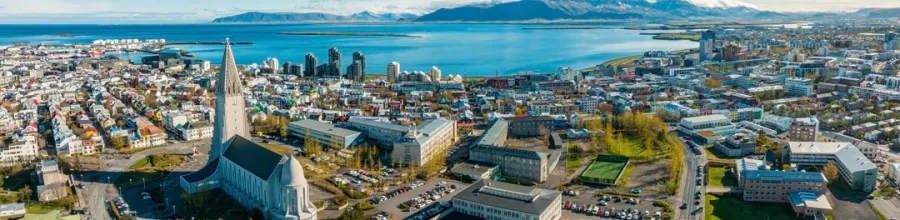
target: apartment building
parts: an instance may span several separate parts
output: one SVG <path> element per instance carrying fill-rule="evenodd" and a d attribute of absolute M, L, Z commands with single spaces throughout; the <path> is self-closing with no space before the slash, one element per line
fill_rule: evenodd
<path fill-rule="evenodd" d="M 878 173 L 875 165 L 855 146 L 848 142 L 789 142 L 784 154 L 787 162 L 801 166 L 824 166 L 830 161 L 834 162 L 838 168 L 840 177 L 851 189 L 860 191 L 869 192 L 874 191 Z"/>
<path fill-rule="evenodd" d="M 27 135 L 26 136 L 22 136 L 21 140 L 13 142 L 5 146 L 0 147 L 0 166 L 11 166 L 27 162 L 38 158 L 39 154 L 39 149 L 36 140 L 36 136 Z"/>
<path fill-rule="evenodd" d="M 524 117 L 515 117 L 503 118 L 509 122 L 509 136 L 536 136 L 540 135 L 540 127 L 546 128 L 548 132 L 554 130 L 555 126 L 554 127 L 555 120 L 553 117 L 547 116 L 528 116 Z"/>
<path fill-rule="evenodd" d="M 474 162 L 499 165 L 501 173 L 504 176 L 529 180 L 539 183 L 545 181 L 552 170 L 549 154 L 534 151 L 518 149 L 484 145 L 480 145 L 471 149 L 469 153 L 469 159 Z"/>
<path fill-rule="evenodd" d="M 480 180 L 453 197 L 451 201 L 454 205 L 455 212 L 459 212 L 468 215 L 483 219 L 500 220 L 519 220 L 523 219 L 534 220 L 556 220 L 561 219 L 562 205 L 561 191 L 530 187 L 494 181 L 488 180 Z"/>
<path fill-rule="evenodd" d="M 810 117 L 806 118 L 795 118 L 791 124 L 789 131 L 788 136 L 792 141 L 807 141 L 805 142 L 817 141 L 818 133 L 818 129 L 819 121 L 814 117 Z"/>
<path fill-rule="evenodd" d="M 383 147 L 388 147 L 393 146 L 395 141 L 405 136 L 408 131 L 408 128 L 403 126 L 386 122 L 382 122 L 375 119 L 360 117 L 351 117 L 348 121 L 351 128 L 364 133 L 366 138 L 371 140 Z"/>
<path fill-rule="evenodd" d="M 827 215 L 832 213 L 832 209 L 830 204 L 823 194 L 827 188 L 828 182 L 824 175 L 819 172 L 801 172 L 789 171 L 769 170 L 764 161 L 751 159 L 738 159 L 736 163 L 735 171 L 739 187 L 743 188 L 743 197 L 744 201 L 763 202 L 790 203 L 798 217 L 820 215 Z"/>
<path fill-rule="evenodd" d="M 295 137 L 304 141 L 313 141 L 320 144 L 321 146 L 336 149 L 348 148 L 360 144 L 364 141 L 364 135 L 360 132 L 342 128 L 336 127 L 332 124 L 311 120 L 303 120 L 290 123 L 288 126 L 288 132 L 290 136 Z"/>
<path fill-rule="evenodd" d="M 196 122 L 190 123 L 185 124 L 178 128 L 182 138 L 187 141 L 198 140 L 203 139 L 212 138 L 213 128 L 211 124 L 206 122 Z"/>

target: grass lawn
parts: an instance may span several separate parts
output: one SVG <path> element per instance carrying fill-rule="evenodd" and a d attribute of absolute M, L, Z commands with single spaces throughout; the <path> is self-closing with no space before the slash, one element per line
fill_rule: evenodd
<path fill-rule="evenodd" d="M 116 179 L 114 183 L 117 187 L 121 187 L 142 186 L 143 183 L 148 183 L 160 180 L 165 176 L 165 173 L 157 170 L 147 169 L 148 170 L 129 171 L 122 174 Z"/>
<path fill-rule="evenodd" d="M 627 162 L 618 162 L 610 161 L 594 160 L 589 166 L 582 174 L 581 177 L 585 177 L 591 179 L 611 180 L 614 181 L 618 175 L 625 167 Z"/>
<path fill-rule="evenodd" d="M 797 219 L 789 205 L 778 203 L 744 202 L 741 198 L 724 196 L 725 197 L 719 197 L 712 195 L 706 195 L 705 219 L 710 220 L 752 219 L 785 220 L 792 220 Z"/>
<path fill-rule="evenodd" d="M 26 213 L 38 213 L 47 211 L 58 210 L 70 210 L 74 208 L 74 202 L 71 195 L 59 200 L 53 201 L 34 203 L 30 202 L 26 204 Z"/>
<path fill-rule="evenodd" d="M 292 154 L 293 152 L 293 150 L 292 149 L 288 147 L 270 144 L 262 143 L 260 143 L 260 145 L 268 149 L 280 154 Z"/>
<path fill-rule="evenodd" d="M 186 156 L 178 154 L 158 154 L 154 155 L 151 155 L 149 158 L 150 163 L 153 167 L 158 168 L 174 166 L 177 166 L 181 164 L 186 161 Z"/>
<path fill-rule="evenodd" d="M 581 166 L 582 160 L 581 158 L 573 158 L 569 157 L 571 158 L 567 158 L 566 164 L 566 168 L 569 169 L 576 169 Z"/>
<path fill-rule="evenodd" d="M 736 182 L 735 177 L 731 175 L 729 169 L 725 167 L 709 167 L 709 186 L 723 187 L 726 186 L 737 186 Z"/>
<path fill-rule="evenodd" d="M 145 157 L 138 161 L 129 168 L 132 169 L 137 169 L 142 168 L 150 164 L 150 159 L 147 157 Z"/>

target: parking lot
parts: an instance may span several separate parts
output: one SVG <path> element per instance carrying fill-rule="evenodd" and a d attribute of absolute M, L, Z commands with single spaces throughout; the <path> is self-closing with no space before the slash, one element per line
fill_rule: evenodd
<path fill-rule="evenodd" d="M 640 200 L 637 204 L 629 203 L 627 197 L 609 196 L 609 200 L 605 202 L 605 205 L 601 205 L 602 197 L 595 197 L 593 193 L 581 191 L 578 196 L 563 196 L 563 206 L 567 202 L 581 206 L 588 206 L 592 205 L 600 208 L 598 209 L 604 211 L 614 210 L 617 213 L 626 210 L 636 210 L 643 214 L 648 212 L 651 217 L 655 216 L 656 212 L 663 214 L 662 208 L 653 206 L 653 200 L 648 198 L 639 198 Z M 584 212 L 567 209 L 563 207 L 563 212 L 562 219 L 597 219 L 601 217 L 588 214 Z M 611 219 L 612 217 L 607 217 Z"/>
<path fill-rule="evenodd" d="M 450 184 L 456 185 L 456 189 L 454 192 L 444 195 L 434 203 L 438 203 L 444 201 L 449 201 L 453 196 L 469 186 L 470 185 L 458 181 L 442 178 L 435 178 L 424 183 L 423 185 L 409 191 L 402 193 L 379 204 L 375 205 L 377 209 L 386 212 L 397 219 L 403 219 L 415 213 L 417 211 L 404 211 L 398 208 L 399 205 L 424 193 L 437 187 L 438 183 L 443 182 Z"/>

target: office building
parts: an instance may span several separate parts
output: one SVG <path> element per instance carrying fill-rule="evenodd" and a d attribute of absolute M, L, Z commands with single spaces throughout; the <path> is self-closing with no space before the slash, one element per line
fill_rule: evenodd
<path fill-rule="evenodd" d="M 561 192 L 547 189 L 530 187 L 512 184 L 489 180 L 480 180 L 453 197 L 451 201 L 454 206 L 455 211 L 482 219 L 503 220 L 520 220 L 524 219 L 533 220 L 556 220 L 561 219 L 562 205 Z"/>
<path fill-rule="evenodd" d="M 713 57 L 710 57 L 715 47 L 715 32 L 710 30 L 706 30 L 708 31 L 703 32 L 701 36 L 699 50 L 699 57 L 700 61 L 705 61 L 710 59 Z"/>
<path fill-rule="evenodd" d="M 365 134 L 366 138 L 373 141 L 378 145 L 384 148 L 389 148 L 393 146 L 395 141 L 406 135 L 409 130 L 408 127 L 403 126 L 387 122 L 383 122 L 367 118 L 359 117 L 351 117 L 348 121 L 352 129 L 360 131 Z"/>
<path fill-rule="evenodd" d="M 280 63 L 278 59 L 273 57 L 267 57 L 263 62 L 263 67 L 266 67 L 271 69 L 272 71 L 272 73 L 278 73 L 278 72 L 280 69 Z"/>
<path fill-rule="evenodd" d="M 400 64 L 395 61 L 388 64 L 386 74 L 388 82 L 392 83 L 396 83 L 399 81 L 398 79 L 400 75 Z"/>
<path fill-rule="evenodd" d="M 333 47 L 328 50 L 328 73 L 325 73 L 326 77 L 335 77 L 339 78 L 342 76 L 341 69 L 342 66 L 341 61 L 341 53 L 339 49 L 335 47 Z"/>
<path fill-rule="evenodd" d="M 678 131 L 685 133 L 706 141 L 706 143 L 711 143 L 716 139 L 733 135 L 736 131 L 736 126 L 731 123 L 731 119 L 723 115 L 713 114 L 715 115 L 709 115 L 686 118 L 682 118 L 679 124 Z"/>
<path fill-rule="evenodd" d="M 294 64 L 289 66 L 289 71 L 291 75 L 295 75 L 299 77 L 303 77 L 304 76 L 304 72 L 303 65 L 299 64 Z"/>
<path fill-rule="evenodd" d="M 824 175 L 819 172 L 805 172 L 770 170 L 763 160 L 746 159 L 740 159 L 735 161 L 735 172 L 739 187 L 743 189 L 743 196 L 744 201 L 763 202 L 790 203 L 796 214 L 801 217 L 822 214 L 826 215 L 831 214 L 831 207 L 829 201 L 822 196 L 827 187 L 828 182 Z"/>
<path fill-rule="evenodd" d="M 552 159 L 550 154 L 527 150 L 486 145 L 478 145 L 470 150 L 469 155 L 469 159 L 474 162 L 480 163 L 491 164 L 500 166 L 500 173 L 504 176 L 528 180 L 540 183 L 546 180 L 552 170 L 555 166 L 550 165 L 555 164 Z"/>
<path fill-rule="evenodd" d="M 282 73 L 285 74 L 289 75 L 293 75 L 292 68 L 291 70 L 292 63 L 290 62 L 286 62 L 282 64 Z"/>
<path fill-rule="evenodd" d="M 393 144 L 394 147 L 391 156 L 394 161 L 406 165 L 423 166 L 436 157 L 444 157 L 444 152 L 450 148 L 455 142 L 457 138 L 457 131 L 456 122 L 440 118 L 424 121 L 422 125 L 416 126 L 414 123 L 410 125 L 407 133 Z"/>
<path fill-rule="evenodd" d="M 794 97 L 805 97 L 810 96 L 813 92 L 811 82 L 812 84 L 812 79 L 800 78 L 789 78 L 785 80 L 785 86 L 790 95 Z"/>
<path fill-rule="evenodd" d="M 313 120 L 303 120 L 290 123 L 288 126 L 288 132 L 290 136 L 303 140 L 303 142 L 312 141 L 321 145 L 319 146 L 335 149 L 341 149 L 359 145 L 364 141 L 364 137 L 361 132 L 335 127 L 333 124 L 321 122 Z"/>
<path fill-rule="evenodd" d="M 756 146 L 756 138 L 757 138 L 755 134 L 737 133 L 727 138 L 723 141 L 717 141 L 713 146 L 718 150 L 724 154 L 729 157 L 740 157 L 745 156 L 751 154 L 755 152 Z"/>
<path fill-rule="evenodd" d="M 793 141 L 799 141 L 810 142 L 817 141 L 818 133 L 818 129 L 819 121 L 814 117 L 809 117 L 807 118 L 795 118 L 792 123 L 788 135 L 789 139 Z"/>
<path fill-rule="evenodd" d="M 875 185 L 878 173 L 874 164 L 860 152 L 858 148 L 849 142 L 789 142 L 787 147 L 784 153 L 786 162 L 800 166 L 813 166 L 820 167 L 824 166 L 830 161 L 834 162 L 838 169 L 841 181 L 842 180 L 853 190 L 868 192 L 875 190 Z"/>
<path fill-rule="evenodd" d="M 729 44 L 722 49 L 722 61 L 724 62 L 728 62 L 740 60 L 740 53 L 741 49 L 738 45 Z"/>
<path fill-rule="evenodd" d="M 180 177 L 180 186 L 189 196 L 199 192 L 220 188 L 248 210 L 260 210 L 266 219 L 279 219 L 312 220 L 317 219 L 317 209 L 310 200 L 309 187 L 303 173 L 303 169 L 298 160 L 289 154 L 283 155 L 246 139 L 249 135 L 249 126 L 245 110 L 244 96 L 241 90 L 242 87 L 230 45 L 226 41 L 225 52 L 215 90 L 216 94 L 216 120 L 207 164 L 198 171 Z"/>
<path fill-rule="evenodd" d="M 314 54 L 310 53 L 307 53 L 305 57 L 305 77 L 320 77 L 322 73 L 317 71 L 318 63 L 318 61 Z"/>
<path fill-rule="evenodd" d="M 352 60 L 353 64 L 357 64 L 357 70 L 356 76 L 353 76 L 348 70 L 348 75 L 352 76 L 347 78 L 354 79 L 359 82 L 363 82 L 365 80 L 366 74 L 366 58 L 364 54 L 360 51 L 355 51 L 352 56 Z"/>

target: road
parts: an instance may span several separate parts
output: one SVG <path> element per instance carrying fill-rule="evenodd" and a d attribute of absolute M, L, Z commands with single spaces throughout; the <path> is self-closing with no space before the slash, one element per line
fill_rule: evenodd
<path fill-rule="evenodd" d="M 697 166 L 702 164 L 702 165 L 706 166 L 704 151 L 700 151 L 700 154 L 695 154 L 689 150 L 689 145 L 682 143 L 685 156 L 684 171 L 681 178 L 681 187 L 678 195 L 676 198 L 676 204 L 674 204 L 676 219 L 680 220 L 693 219 L 703 219 L 704 214 L 703 210 L 696 211 L 705 205 L 705 187 L 706 183 L 700 186 L 696 186 L 696 180 L 705 178 L 703 176 L 697 177 Z M 701 202 L 698 206 L 694 204 L 695 198 L 695 194 L 699 191 L 701 195 Z M 682 203 L 687 205 L 687 209 L 681 209 Z"/>
<path fill-rule="evenodd" d="M 79 195 L 87 195 L 88 198 L 80 198 L 81 201 L 87 201 L 86 205 L 90 213 L 89 217 L 92 219 L 103 220 L 110 220 L 112 219 L 107 208 L 106 201 L 114 197 L 118 191 L 111 183 L 123 172 L 127 170 L 130 166 L 146 156 L 162 153 L 173 153 L 186 154 L 191 152 L 193 147 L 197 142 L 183 142 L 176 144 L 172 144 L 164 147 L 154 148 L 139 152 L 131 155 L 130 159 L 112 159 L 103 161 L 108 165 L 104 170 L 97 172 L 85 173 L 85 179 L 92 180 L 83 182 L 86 186 Z"/>

